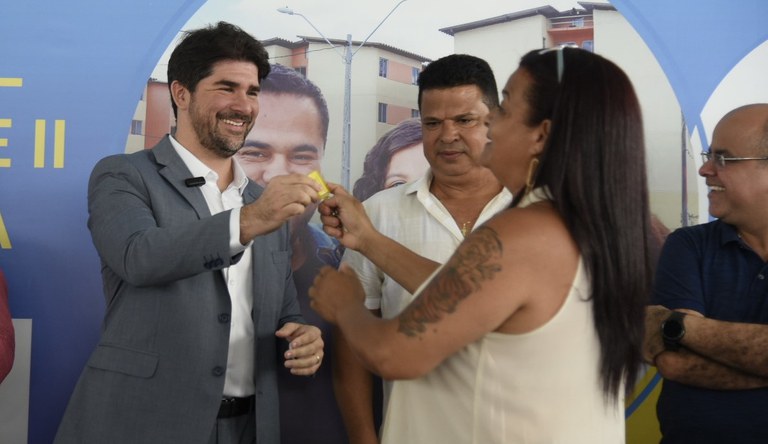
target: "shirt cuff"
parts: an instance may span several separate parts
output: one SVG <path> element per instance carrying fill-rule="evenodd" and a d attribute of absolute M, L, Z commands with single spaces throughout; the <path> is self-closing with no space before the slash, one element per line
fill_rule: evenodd
<path fill-rule="evenodd" d="M 366 298 L 364 302 L 365 307 L 370 310 L 380 310 L 381 308 L 381 299 L 379 298 Z"/>
<path fill-rule="evenodd" d="M 252 240 L 245 245 L 240 244 L 240 212 L 241 208 L 233 208 L 230 213 L 229 229 L 230 237 L 230 247 L 231 255 L 234 256 L 242 252 L 252 244 Z"/>

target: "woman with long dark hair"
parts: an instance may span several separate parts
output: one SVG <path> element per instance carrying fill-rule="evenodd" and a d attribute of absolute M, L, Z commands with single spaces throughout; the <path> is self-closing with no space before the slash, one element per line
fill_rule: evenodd
<path fill-rule="evenodd" d="M 383 443 L 624 443 L 624 395 L 636 379 L 640 365 L 644 309 L 652 275 L 649 247 L 650 221 L 640 107 L 630 81 L 619 67 L 598 55 L 574 47 L 528 52 L 502 90 L 503 101 L 489 121 L 489 140 L 483 161 L 516 197 L 514 203 L 468 236 L 449 261 L 421 286 L 416 299 L 397 319 L 383 320 L 372 317 L 362 305 L 363 292 L 351 269 L 323 270 L 310 293 L 314 308 L 330 321 L 336 323 L 363 362 L 386 379 L 396 379 L 383 425 Z M 323 210 L 326 230 L 344 237 L 344 206 L 331 199 Z"/>

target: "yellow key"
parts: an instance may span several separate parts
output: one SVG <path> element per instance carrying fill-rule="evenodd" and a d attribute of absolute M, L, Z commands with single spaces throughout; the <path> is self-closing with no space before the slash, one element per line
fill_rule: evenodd
<path fill-rule="evenodd" d="M 319 199 L 323 200 L 327 199 L 331 194 L 326 183 L 318 171 L 313 171 L 307 175 L 321 185 L 322 189 L 319 193 Z"/>

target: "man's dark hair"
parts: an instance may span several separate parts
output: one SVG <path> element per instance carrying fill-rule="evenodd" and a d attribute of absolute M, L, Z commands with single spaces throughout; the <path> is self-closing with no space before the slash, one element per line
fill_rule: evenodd
<path fill-rule="evenodd" d="M 436 60 L 429 64 L 420 74 L 418 78 L 418 106 L 421 111 L 421 100 L 424 90 L 450 88 L 468 85 L 476 85 L 483 94 L 483 101 L 490 110 L 495 109 L 499 103 L 497 86 L 493 72 L 487 62 L 477 57 L 464 54 L 454 54 Z"/>
<path fill-rule="evenodd" d="M 270 76 L 261 82 L 261 94 L 287 94 L 307 97 L 313 100 L 320 117 L 321 128 L 324 142 L 327 142 L 327 137 L 329 122 L 329 115 L 327 103 L 321 91 L 316 85 L 303 75 L 291 68 L 278 64 L 271 65 Z"/>
<path fill-rule="evenodd" d="M 184 36 L 171 55 L 168 63 L 167 78 L 169 91 L 173 82 L 177 81 L 190 91 L 194 92 L 197 85 L 201 80 L 211 75 L 214 66 L 217 62 L 230 60 L 252 62 L 258 69 L 258 75 L 260 81 L 267 77 L 270 71 L 270 66 L 268 62 L 268 54 L 261 43 L 239 27 L 222 21 L 213 26 L 185 32 Z M 177 116 L 177 106 L 172 99 L 173 116 Z"/>

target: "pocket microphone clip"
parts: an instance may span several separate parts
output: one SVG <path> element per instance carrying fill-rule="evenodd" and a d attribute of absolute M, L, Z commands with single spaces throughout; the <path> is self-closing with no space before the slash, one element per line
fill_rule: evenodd
<path fill-rule="evenodd" d="M 185 180 L 184 182 L 187 187 L 200 187 L 206 183 L 206 179 L 203 177 L 194 177 L 186 179 Z"/>

